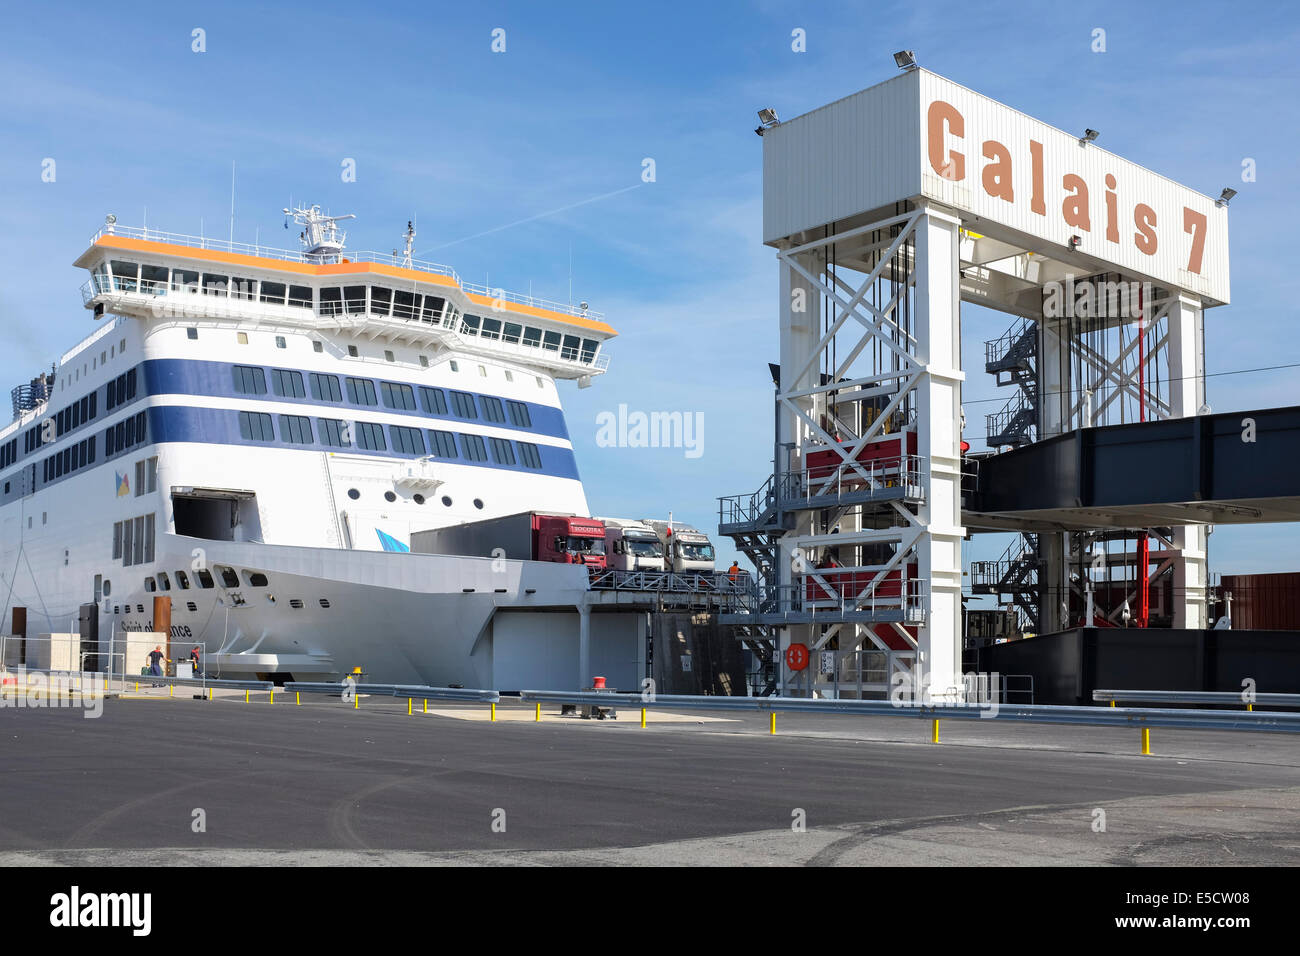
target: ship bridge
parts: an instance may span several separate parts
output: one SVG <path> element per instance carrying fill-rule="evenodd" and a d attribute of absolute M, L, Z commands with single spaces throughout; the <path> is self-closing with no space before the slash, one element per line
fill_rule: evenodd
<path fill-rule="evenodd" d="M 117 225 L 111 216 L 74 264 L 92 273 L 82 288 L 83 305 L 99 318 L 108 313 L 143 319 L 171 319 L 235 325 L 274 325 L 507 359 L 541 369 L 558 379 L 576 379 L 582 387 L 609 367 L 603 344 L 617 334 L 601 314 L 580 305 L 565 304 L 465 281 L 450 267 L 413 258 L 409 246 L 414 233 L 409 227 L 405 252 L 343 252 L 341 240 L 304 239 L 304 250 L 293 251 Z"/>

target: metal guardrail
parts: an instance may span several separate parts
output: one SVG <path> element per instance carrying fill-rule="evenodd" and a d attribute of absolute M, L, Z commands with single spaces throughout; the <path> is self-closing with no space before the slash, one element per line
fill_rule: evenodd
<path fill-rule="evenodd" d="M 1300 707 L 1300 694 L 1274 693 L 1255 693 L 1249 699 L 1239 692 L 1172 691 L 1151 690 L 1094 690 L 1092 699 L 1097 702 L 1209 704 L 1235 705 L 1249 707 L 1261 705 Z"/>
<path fill-rule="evenodd" d="M 1144 753 L 1149 752 L 1146 731 L 1153 727 L 1295 733 L 1300 733 L 1300 714 L 1256 711 L 1231 713 L 1192 710 L 1043 705 L 1019 705 L 1000 703 L 901 703 L 890 701 L 834 700 L 799 698 L 778 698 L 709 697 L 525 690 L 519 693 L 524 701 L 610 706 L 628 708 L 678 708 L 728 712 L 768 712 L 774 720 L 777 712 L 790 712 L 921 718 L 935 721 L 935 743 L 940 719 L 1006 720 L 1019 722 L 1132 727 L 1144 730 Z"/>
<path fill-rule="evenodd" d="M 444 700 L 495 703 L 500 700 L 500 694 L 494 690 L 439 687 L 423 685 L 408 685 L 365 683 L 354 683 L 351 691 L 358 695 L 433 700 Z M 349 681 L 333 682 L 287 682 L 282 686 L 285 691 L 293 693 L 314 693 L 334 695 L 341 695 L 348 690 Z"/>

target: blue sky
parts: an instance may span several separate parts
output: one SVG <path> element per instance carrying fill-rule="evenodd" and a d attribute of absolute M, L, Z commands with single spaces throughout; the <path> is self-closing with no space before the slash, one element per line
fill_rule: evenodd
<path fill-rule="evenodd" d="M 587 390 L 563 389 L 570 423 L 593 512 L 640 517 L 666 513 L 716 531 L 716 496 L 757 489 L 771 467 L 771 388 L 765 363 L 777 360 L 775 259 L 760 241 L 760 141 L 752 132 L 759 106 L 792 117 L 893 75 L 892 51 L 913 48 L 924 66 L 1064 129 L 1098 128 L 1105 148 L 1209 194 L 1231 184 L 1241 192 L 1231 205 L 1232 304 L 1207 313 L 1210 373 L 1300 361 L 1296 324 L 1300 279 L 1289 237 L 1300 199 L 1297 183 L 1300 15 L 1285 7 L 1226 17 L 1221 4 L 825 3 L 608 4 L 395 2 L 384 5 L 51 4 L 26 6 L 0 37 L 0 179 L 5 185 L 0 247 L 1 368 L 9 385 L 27 380 L 92 328 L 76 290 L 84 278 L 71 264 L 108 211 L 125 224 L 225 237 L 229 234 L 231 163 L 236 164 L 235 240 L 292 247 L 278 211 L 292 199 L 359 215 L 348 236 L 351 249 L 393 249 L 408 218 L 418 215 L 417 255 L 451 265 L 465 278 L 563 300 L 586 299 L 622 333 L 610 347 L 612 370 Z M 621 404 L 644 410 L 704 412 L 704 451 L 596 447 L 596 416 Z M 1295 525 L 1218 530 L 1211 542 L 1212 570 L 1224 573 L 1300 568 Z M 1212 377 L 1208 397 L 1216 411 L 1300 403 L 1297 370 Z M 967 412 L 973 428 L 998 392 L 981 369 L 982 341 L 1004 331 L 1008 317 L 966 306 Z M 997 556 L 1006 541 L 983 537 L 968 548 L 968 557 Z M 1245 157 L 1256 160 L 1257 182 L 1239 181 Z M 356 160 L 356 183 L 341 182 L 341 162 Z M 656 182 L 640 184 L 645 157 L 655 160 Z M 791 51 L 793 29 L 806 30 L 807 51 Z M 1090 50 L 1095 28 L 1106 30 L 1106 53 Z M 193 29 L 206 31 L 206 52 L 191 51 Z M 495 28 L 505 29 L 506 52 L 490 50 Z M 41 182 L 45 158 L 56 160 L 56 181 Z"/>

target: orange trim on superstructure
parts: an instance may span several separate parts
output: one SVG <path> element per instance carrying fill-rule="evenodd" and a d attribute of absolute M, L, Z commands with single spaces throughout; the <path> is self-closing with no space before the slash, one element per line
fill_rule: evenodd
<path fill-rule="evenodd" d="M 298 263 L 243 254 L 196 248 L 127 237 L 106 235 L 99 237 L 92 248 L 101 247 L 151 253 L 187 259 L 280 272 L 286 272 L 308 277 L 320 277 L 370 274 L 458 289 L 472 302 L 491 308 L 495 299 L 463 291 L 452 277 L 379 263 L 344 262 L 327 264 Z M 612 335 L 617 334 L 611 326 L 603 322 L 511 302 L 503 311 L 527 315 Z"/>

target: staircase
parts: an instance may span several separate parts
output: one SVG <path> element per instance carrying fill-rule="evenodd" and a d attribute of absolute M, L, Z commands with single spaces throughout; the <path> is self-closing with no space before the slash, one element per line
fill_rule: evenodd
<path fill-rule="evenodd" d="M 1041 565 L 1038 549 L 1038 535 L 1030 533 L 1022 533 L 1019 538 L 1013 541 L 1001 558 L 994 561 L 974 561 L 971 566 L 971 593 L 996 595 L 1000 601 L 1005 597 L 1013 603 L 1019 613 L 1022 632 L 1039 633 L 1039 612 L 1041 591 L 1039 580 Z"/>
<path fill-rule="evenodd" d="M 1018 447 L 1034 442 L 1037 437 L 1037 323 L 1023 317 L 1002 336 L 986 343 L 986 371 L 994 376 L 998 386 L 1015 385 L 1018 391 L 999 411 L 986 416 L 986 444 L 993 448 L 1007 446 Z"/>

